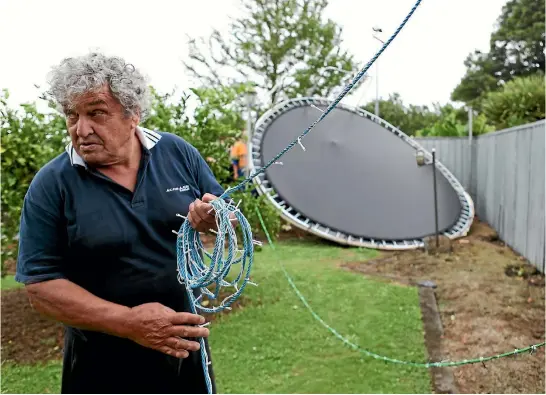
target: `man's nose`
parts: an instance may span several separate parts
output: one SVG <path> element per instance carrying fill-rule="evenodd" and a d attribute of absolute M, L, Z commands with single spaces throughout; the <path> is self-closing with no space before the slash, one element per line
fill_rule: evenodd
<path fill-rule="evenodd" d="M 86 138 L 89 135 L 94 133 L 90 122 L 84 117 L 80 116 L 77 123 L 77 127 L 76 132 L 78 136 L 82 138 Z"/>

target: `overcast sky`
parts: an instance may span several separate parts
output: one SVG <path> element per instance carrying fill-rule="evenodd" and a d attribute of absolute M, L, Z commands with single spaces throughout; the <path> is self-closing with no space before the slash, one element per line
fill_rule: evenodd
<path fill-rule="evenodd" d="M 185 71 L 181 61 L 187 57 L 186 35 L 197 37 L 208 35 L 213 27 L 225 32 L 229 22 L 228 16 L 236 17 L 240 11 L 239 0 L 155 0 L 151 1 L 127 0 L 95 0 L 91 1 L 45 0 L 0 0 L 0 36 L 2 40 L 0 70 L 0 88 L 9 88 L 12 104 L 36 100 L 39 92 L 33 84 L 43 85 L 50 67 L 65 57 L 82 54 L 92 49 L 101 49 L 107 53 L 122 56 L 149 76 L 152 84 L 162 92 L 191 87 L 193 82 Z M 444 103 L 449 101 L 450 94 L 465 72 L 463 62 L 468 53 L 476 49 L 487 50 L 490 34 L 506 0 L 423 0 L 421 5 L 402 31 L 379 59 L 379 96 L 386 97 L 393 92 L 400 93 L 405 103 L 419 104 Z M 373 56 L 381 44 L 372 38 L 372 26 L 382 27 L 384 39 L 391 35 L 414 4 L 414 0 L 331 0 L 326 14 L 344 28 L 343 45 L 363 64 Z M 375 82 L 373 78 L 344 102 L 348 104 L 362 104 L 375 98 Z M 375 77 L 375 67 L 369 73 Z"/>

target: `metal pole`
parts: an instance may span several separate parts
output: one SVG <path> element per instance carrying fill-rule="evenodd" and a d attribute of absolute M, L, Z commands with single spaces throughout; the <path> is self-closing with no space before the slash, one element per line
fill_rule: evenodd
<path fill-rule="evenodd" d="M 375 68 L 376 90 L 375 109 L 375 113 L 376 117 L 379 117 L 379 95 L 378 74 L 378 58 L 376 61 Z M 384 41 L 376 35 L 380 33 L 382 33 L 382 29 L 378 27 L 373 27 L 372 30 L 377 34 L 373 34 L 373 37 L 383 44 L 384 44 Z"/>
<path fill-rule="evenodd" d="M 468 110 L 468 126 L 469 130 L 468 137 L 469 159 L 469 167 L 468 182 L 467 189 L 469 193 L 471 193 L 472 181 L 472 176 L 473 168 L 472 170 L 473 162 L 472 142 L 473 136 L 473 111 L 471 107 L 469 107 Z"/>
<path fill-rule="evenodd" d="M 439 246 L 439 232 L 438 227 L 439 229 L 438 220 L 438 215 L 437 194 L 436 173 L 436 155 L 435 148 L 432 149 L 433 167 L 433 182 L 434 198 L 435 220 L 435 228 L 436 244 L 436 248 L 440 247 Z"/>
<path fill-rule="evenodd" d="M 252 159 L 252 153 L 251 151 L 252 147 L 251 143 L 252 133 L 251 107 L 250 100 L 247 100 L 247 162 L 245 170 L 245 172 L 247 179 L 250 175 L 250 162 Z"/>
<path fill-rule="evenodd" d="M 375 71 L 376 92 L 375 107 L 375 113 L 376 117 L 379 117 L 379 94 L 378 75 L 378 60 L 376 60 Z"/>

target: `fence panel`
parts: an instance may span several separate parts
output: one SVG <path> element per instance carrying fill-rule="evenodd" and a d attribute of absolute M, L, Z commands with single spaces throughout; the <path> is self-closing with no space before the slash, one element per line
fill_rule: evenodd
<path fill-rule="evenodd" d="M 438 160 L 444 164 L 459 180 L 473 198 L 477 215 L 495 229 L 502 240 L 526 258 L 543 273 L 545 266 L 545 167 L 546 124 L 544 120 L 476 137 L 470 145 L 468 138 L 420 138 L 416 139 L 427 151 L 436 148 Z"/>

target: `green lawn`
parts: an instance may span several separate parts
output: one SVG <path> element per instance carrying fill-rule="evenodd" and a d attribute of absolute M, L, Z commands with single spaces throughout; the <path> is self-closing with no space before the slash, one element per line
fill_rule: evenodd
<path fill-rule="evenodd" d="M 14 276 L 15 275 L 6 275 L 6 276 L 0 279 L 0 290 L 5 290 L 22 287 L 23 286 L 22 284 L 15 281 Z"/>
<path fill-rule="evenodd" d="M 342 248 L 329 245 L 306 242 L 285 242 L 279 244 L 275 253 L 267 246 L 256 254 L 252 276 L 258 287 L 246 287 L 244 295 L 248 302 L 244 308 L 218 320 L 211 327 L 211 348 L 219 393 L 431 393 L 429 373 L 424 369 L 394 365 L 372 359 L 348 348 L 315 320 L 290 287 L 277 262 L 277 256 L 281 259 L 300 290 L 317 313 L 329 324 L 353 342 L 371 351 L 400 359 L 424 361 L 425 352 L 417 289 L 377 282 L 339 268 L 338 264 L 344 261 L 364 260 L 374 255 L 374 251 Z M 2 392 L 46 392 L 59 387 L 59 364 L 45 367 L 24 367 L 4 366 L 2 370 Z"/>
<path fill-rule="evenodd" d="M 25 365 L 2 364 L 1 389 L 2 393 L 15 393 L 38 394 L 56 394 L 60 393 L 61 368 L 61 362 L 57 361 L 52 361 L 48 363 L 33 366 Z"/>

